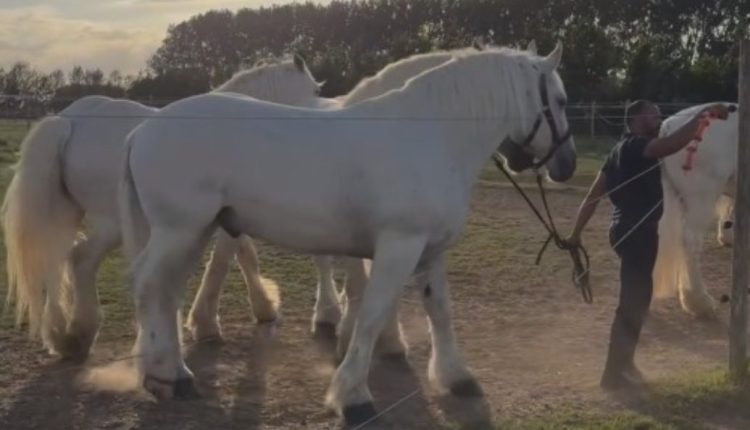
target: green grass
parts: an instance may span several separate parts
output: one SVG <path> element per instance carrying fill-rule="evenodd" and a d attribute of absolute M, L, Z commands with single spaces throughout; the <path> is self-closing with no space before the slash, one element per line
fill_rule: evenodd
<path fill-rule="evenodd" d="M 728 418 L 745 422 L 750 421 L 750 386 L 738 387 L 733 384 L 724 370 L 716 370 L 709 372 L 685 375 L 658 381 L 651 386 L 647 392 L 637 397 L 621 400 L 632 410 L 625 412 L 608 413 L 601 411 L 586 411 L 579 408 L 567 408 L 530 420 L 504 422 L 497 425 L 497 430 L 561 430 L 565 429 L 590 430 L 707 430 L 711 421 L 722 422 Z"/>

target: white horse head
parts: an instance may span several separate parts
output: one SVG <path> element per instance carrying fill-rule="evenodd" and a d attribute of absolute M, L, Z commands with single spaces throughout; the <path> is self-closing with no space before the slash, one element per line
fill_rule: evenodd
<path fill-rule="evenodd" d="M 527 56 L 532 60 L 518 62 L 523 75 L 527 82 L 524 90 L 520 90 L 514 97 L 517 103 L 515 111 L 520 117 L 522 127 L 512 132 L 501 146 L 500 151 L 511 170 L 519 171 L 532 167 L 546 167 L 549 176 L 553 181 L 562 182 L 568 180 L 574 174 L 576 167 L 576 158 L 574 142 L 570 132 L 565 110 L 567 98 L 563 83 L 557 72 L 562 57 L 562 46 L 559 42 L 555 49 L 546 57 L 537 59 L 535 41 L 529 44 Z"/>
<path fill-rule="evenodd" d="M 226 82 L 214 90 L 215 92 L 243 94 L 264 100 L 270 100 L 280 104 L 295 105 L 303 104 L 313 98 L 317 97 L 323 84 L 315 81 L 304 60 L 296 53 L 293 57 L 276 62 L 261 62 L 251 69 L 239 71 Z"/>

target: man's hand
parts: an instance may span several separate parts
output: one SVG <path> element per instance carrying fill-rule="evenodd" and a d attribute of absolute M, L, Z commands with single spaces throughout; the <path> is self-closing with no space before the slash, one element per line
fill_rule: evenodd
<path fill-rule="evenodd" d="M 708 106 L 702 110 L 701 114 L 706 113 L 712 118 L 716 118 L 724 120 L 728 118 L 730 111 L 729 107 L 722 103 L 718 103 Z"/>

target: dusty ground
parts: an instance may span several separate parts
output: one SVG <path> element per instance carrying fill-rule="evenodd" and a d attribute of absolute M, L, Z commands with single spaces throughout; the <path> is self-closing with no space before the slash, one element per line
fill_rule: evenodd
<path fill-rule="evenodd" d="M 382 417 L 381 425 L 394 428 L 432 429 L 451 421 L 473 428 L 485 428 L 492 422 L 541 416 L 562 407 L 609 412 L 631 410 L 648 414 L 638 401 L 606 396 L 598 388 L 617 291 L 616 259 L 605 241 L 610 206 L 602 205 L 585 238 L 593 263 L 594 304 L 586 305 L 570 282 L 570 267 L 566 255 L 551 248 L 540 266 L 534 266 L 534 258 L 545 234 L 521 199 L 509 188 L 485 185 L 476 188 L 470 219 L 462 241 L 450 254 L 449 267 L 456 331 L 466 359 L 486 394 L 480 401 L 460 401 L 439 396 L 425 380 L 430 338 L 417 291 L 408 290 L 401 304 L 401 318 L 411 348 L 407 367 L 375 362 L 370 381 L 377 406 L 382 410 L 401 401 Z M 188 364 L 195 371 L 202 399 L 158 405 L 143 393 L 94 391 L 74 383 L 85 369 L 55 362 L 6 323 L 0 333 L 0 429 L 336 429 L 339 421 L 323 409 L 323 397 L 333 368 L 331 346 L 312 340 L 308 332 L 314 293 L 314 273 L 309 259 L 262 246 L 264 275 L 277 279 L 282 286 L 283 319 L 277 327 L 256 327 L 244 303 L 239 278 L 234 276 L 222 309 L 226 343 L 186 346 Z M 678 309 L 675 299 L 654 303 L 639 349 L 638 362 L 648 377 L 653 379 L 711 369 L 726 364 L 728 307 L 724 304 L 718 322 L 697 322 Z M 118 298 L 120 283 L 114 268 L 102 275 L 103 301 L 107 319 L 90 365 L 126 356 L 132 341 L 128 305 Z M 715 298 L 729 289 L 730 251 L 708 241 L 703 273 Z M 552 192 L 551 203 L 565 232 L 583 195 L 578 191 Z M 737 429 L 750 427 L 740 416 L 703 416 L 703 424 L 717 428 Z"/>

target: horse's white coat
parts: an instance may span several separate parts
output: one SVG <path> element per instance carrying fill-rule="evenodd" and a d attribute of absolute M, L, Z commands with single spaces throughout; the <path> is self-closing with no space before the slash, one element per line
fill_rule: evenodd
<path fill-rule="evenodd" d="M 32 335 L 42 329 L 44 342 L 51 351 L 66 356 L 86 354 L 98 328 L 97 301 L 94 279 L 103 257 L 120 244 L 120 225 L 116 208 L 117 176 L 120 169 L 122 147 L 126 136 L 134 127 L 159 110 L 135 102 L 100 96 L 89 96 L 78 100 L 62 111 L 58 117 L 44 119 L 29 134 L 22 145 L 22 156 L 5 200 L 4 221 L 10 283 L 9 297 L 15 296 L 18 321 L 28 318 Z M 322 109 L 331 109 L 363 100 L 366 96 L 377 95 L 402 86 L 407 78 L 447 60 L 453 55 L 448 52 L 437 52 L 407 58 L 390 65 L 374 77 L 363 80 L 349 95 L 333 99 L 317 98 L 319 86 L 305 66 L 301 68 L 289 60 L 239 72 L 214 91 L 237 97 L 250 96 L 279 103 Z M 258 321 L 271 321 L 277 317 L 278 295 L 275 284 L 260 277 L 256 252 L 250 238 L 233 239 L 219 230 L 215 246 L 186 322 L 196 339 L 220 336 L 218 307 L 222 283 L 226 276 L 231 259 L 236 257 L 248 287 L 248 294 Z M 336 325 L 341 317 L 330 256 L 314 256 L 319 278 L 312 329 L 322 325 Z M 405 352 L 398 326 L 391 324 L 384 335 L 385 353 Z M 74 243 L 76 233 L 84 224 L 88 233 Z M 348 273 L 348 277 L 359 279 L 359 274 Z M 66 261 L 71 271 L 66 273 Z"/>
<path fill-rule="evenodd" d="M 484 163 L 506 136 L 522 143 L 541 113 L 540 78 L 548 88 L 556 128 L 562 132 L 568 128 L 563 107 L 565 92 L 556 71 L 562 53 L 560 47 L 544 60 L 526 53 L 506 49 L 458 53 L 451 59 L 408 80 L 404 87 L 347 107 L 327 111 L 304 109 L 219 94 L 198 95 L 169 105 L 137 127 L 128 137 L 121 203 L 126 249 L 134 259 L 133 274 L 139 329 L 138 349 L 146 388 L 158 396 L 171 397 L 175 380 L 191 376 L 181 357 L 175 305 L 190 270 L 217 224 L 297 251 L 373 259 L 370 279 L 362 297 L 347 354 L 332 379 L 327 402 L 338 411 L 372 401 L 366 382 L 373 347 L 408 277 L 414 273 L 431 287 L 424 299 L 432 330 L 433 350 L 429 374 L 444 388 L 472 379 L 458 352 L 449 317 L 443 253 L 458 238 L 463 227 L 472 188 Z M 575 150 L 571 139 L 562 143 L 546 166 L 551 179 L 567 180 L 575 169 Z M 551 128 L 545 122 L 526 149 L 540 159 L 552 150 Z"/>
<path fill-rule="evenodd" d="M 656 296 L 665 296 L 677 291 L 683 309 L 697 316 L 708 317 L 714 316 L 716 304 L 714 300 L 706 291 L 701 279 L 701 255 L 704 235 L 711 224 L 718 206 L 720 216 L 727 211 L 719 200 L 735 170 L 738 125 L 738 114 L 732 113 L 727 120 L 712 120 L 700 143 L 693 159 L 692 169 L 688 171 L 683 170 L 687 149 L 683 150 L 664 159 L 662 165 L 662 181 L 664 192 L 664 210 L 659 229 L 660 240 L 657 261 L 654 272 L 655 292 Z M 660 135 L 667 135 L 675 131 L 707 105 L 701 105 L 682 110 L 664 121 Z M 721 223 L 718 227 L 721 236 Z"/>

